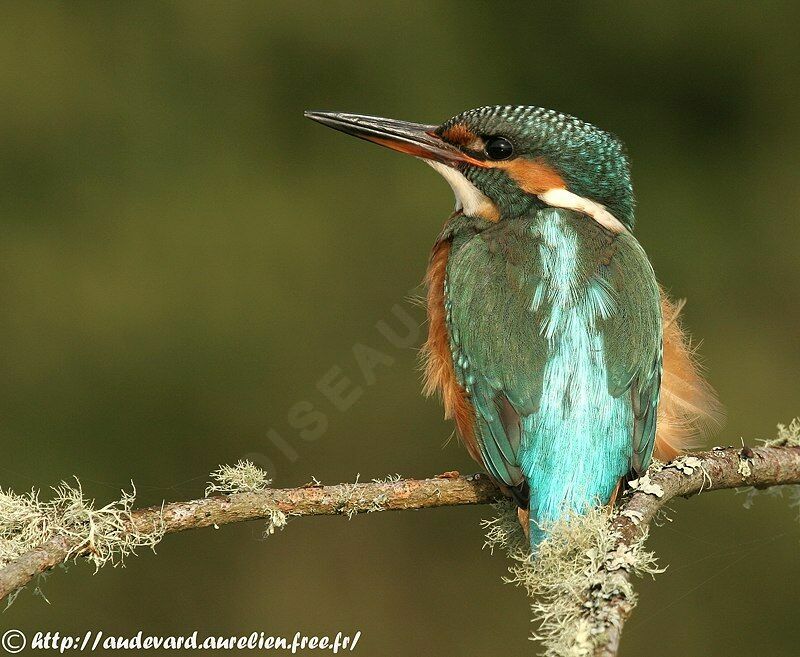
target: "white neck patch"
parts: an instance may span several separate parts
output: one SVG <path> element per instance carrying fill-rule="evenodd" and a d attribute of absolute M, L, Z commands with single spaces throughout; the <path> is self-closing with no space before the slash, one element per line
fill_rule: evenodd
<path fill-rule="evenodd" d="M 450 184 L 456 199 L 456 211 L 463 211 L 464 215 L 492 218 L 498 216 L 498 210 L 495 204 L 466 178 L 463 174 L 448 165 L 428 159 L 422 159 L 441 175 Z M 589 216 L 598 223 L 612 232 L 617 233 L 627 232 L 626 227 L 601 204 L 573 193 L 564 188 L 552 188 L 538 195 L 539 199 L 550 206 L 578 211 Z"/>
<path fill-rule="evenodd" d="M 537 196 L 548 205 L 578 211 L 591 217 L 602 226 L 615 233 L 627 232 L 626 227 L 601 204 L 573 193 L 564 188 L 552 188 Z"/>
<path fill-rule="evenodd" d="M 470 182 L 465 176 L 455 169 L 445 164 L 424 158 L 424 161 L 440 174 L 450 185 L 456 198 L 456 211 L 461 210 L 466 216 L 491 217 L 496 217 L 498 212 L 494 203 Z"/>

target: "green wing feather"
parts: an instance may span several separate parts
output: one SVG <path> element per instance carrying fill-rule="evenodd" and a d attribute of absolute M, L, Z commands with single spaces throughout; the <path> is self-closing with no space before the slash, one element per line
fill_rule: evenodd
<path fill-rule="evenodd" d="M 631 469 L 636 475 L 643 474 L 651 460 L 655 441 L 657 416 L 661 380 L 663 349 L 659 291 L 652 268 L 642 247 L 629 233 L 617 236 L 618 246 L 609 267 L 611 285 L 625 293 L 624 303 L 620 303 L 616 313 L 607 320 L 604 328 L 606 359 L 609 364 L 609 390 L 615 395 L 630 394 L 634 420 L 632 435 Z"/>
<path fill-rule="evenodd" d="M 476 435 L 486 468 L 495 479 L 511 489 L 521 504 L 527 503 L 526 478 L 520 467 L 520 449 L 523 438 L 522 417 L 535 413 L 541 393 L 543 368 L 547 357 L 547 342 L 533 324 L 529 310 L 520 311 L 520 299 L 532 299 L 541 277 L 536 249 L 531 249 L 529 225 L 516 227 L 509 221 L 503 226 L 488 229 L 468 240 L 455 239 L 448 269 L 447 299 L 452 351 L 457 377 L 469 393 L 476 415 Z"/>

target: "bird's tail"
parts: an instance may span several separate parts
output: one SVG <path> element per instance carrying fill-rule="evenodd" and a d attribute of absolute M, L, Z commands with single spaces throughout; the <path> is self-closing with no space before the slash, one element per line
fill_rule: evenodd
<path fill-rule="evenodd" d="M 725 413 L 715 391 L 702 376 L 696 353 L 689 337 L 682 328 L 679 316 L 684 302 L 673 302 L 661 289 L 661 304 L 663 328 L 663 367 L 654 455 L 661 461 L 670 461 L 679 454 L 698 445 L 704 436 L 722 425 Z"/>
<path fill-rule="evenodd" d="M 529 521 L 529 525 L 528 536 L 532 554 L 536 555 L 539 545 L 547 536 L 546 532 L 542 530 L 541 526 L 532 518 Z"/>

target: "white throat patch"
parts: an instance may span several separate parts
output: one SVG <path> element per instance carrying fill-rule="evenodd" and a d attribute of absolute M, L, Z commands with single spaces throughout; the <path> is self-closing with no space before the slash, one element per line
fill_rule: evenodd
<path fill-rule="evenodd" d="M 499 218 L 497 206 L 462 174 L 448 165 L 428 159 L 422 159 L 441 175 L 450 185 L 456 198 L 456 210 L 470 216 L 485 217 L 495 221 Z M 603 205 L 562 188 L 552 188 L 538 195 L 539 199 L 550 206 L 573 210 L 587 215 L 607 229 L 615 233 L 627 232 L 626 227 Z"/>
<path fill-rule="evenodd" d="M 466 216 L 490 217 L 497 216 L 497 209 L 493 202 L 478 189 L 461 173 L 448 165 L 424 158 L 424 161 L 445 178 L 451 187 L 456 198 L 456 210 L 461 210 Z"/>

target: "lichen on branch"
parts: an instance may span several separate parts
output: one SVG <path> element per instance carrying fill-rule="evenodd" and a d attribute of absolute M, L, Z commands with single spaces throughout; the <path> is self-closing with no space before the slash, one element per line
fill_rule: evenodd
<path fill-rule="evenodd" d="M 794 418 L 788 425 L 780 424 L 777 425 L 777 435 L 775 438 L 761 441 L 766 447 L 800 447 L 800 418 Z"/>
<path fill-rule="evenodd" d="M 129 492 L 122 490 L 120 498 L 99 508 L 95 508 L 95 501 L 85 498 L 80 481 L 73 483 L 62 482 L 53 488 L 51 498 L 43 501 L 40 491 L 33 489 L 24 495 L 8 490 L 0 490 L 0 569 L 54 537 L 63 537 L 70 545 L 66 558 L 80 554 L 93 564 L 96 570 L 105 565 L 118 565 L 123 563 L 125 558 L 143 547 L 154 548 L 164 535 L 164 524 L 157 514 L 152 515 L 151 527 L 132 525 L 132 511 L 136 496 L 135 486 Z"/>
<path fill-rule="evenodd" d="M 110 563 L 118 565 L 139 547 L 154 547 L 165 534 L 253 520 L 267 520 L 266 535 L 281 529 L 292 516 L 327 515 L 352 515 L 380 511 L 416 509 L 489 503 L 502 495 L 487 477 L 479 475 L 413 480 L 404 480 L 395 475 L 369 482 L 323 486 L 316 480 L 298 488 L 272 489 L 266 472 L 243 460 L 233 466 L 222 466 L 212 473 L 207 497 L 132 510 L 135 490 L 100 508 L 84 498 L 80 485 L 60 484 L 49 501 L 42 501 L 37 490 L 22 495 L 9 491 L 0 491 L 0 600 L 8 598 L 50 569 L 69 560 L 84 557 L 97 567 Z"/>
<path fill-rule="evenodd" d="M 616 620 L 607 613 L 606 602 L 616 596 L 624 596 L 632 605 L 636 605 L 637 597 L 629 578 L 620 577 L 620 571 L 639 576 L 660 573 L 654 554 L 644 549 L 647 532 L 629 544 L 622 543 L 611 521 L 618 511 L 611 512 L 606 508 L 596 508 L 583 515 L 574 514 L 546 526 L 547 538 L 539 544 L 535 556 L 531 554 L 526 537 L 520 526 L 514 506 L 503 501 L 494 505 L 496 517 L 482 522 L 486 532 L 486 548 L 504 550 L 511 561 L 505 582 L 523 587 L 531 598 L 532 619 L 536 627 L 531 637 L 541 643 L 544 657 L 590 657 L 598 646 L 604 642 L 607 629 Z"/>
<path fill-rule="evenodd" d="M 208 483 L 204 493 L 206 497 L 216 494 L 228 495 L 237 493 L 258 492 L 268 489 L 272 483 L 267 472 L 258 467 L 248 460 L 240 460 L 234 465 L 223 465 L 209 475 L 212 481 Z"/>

